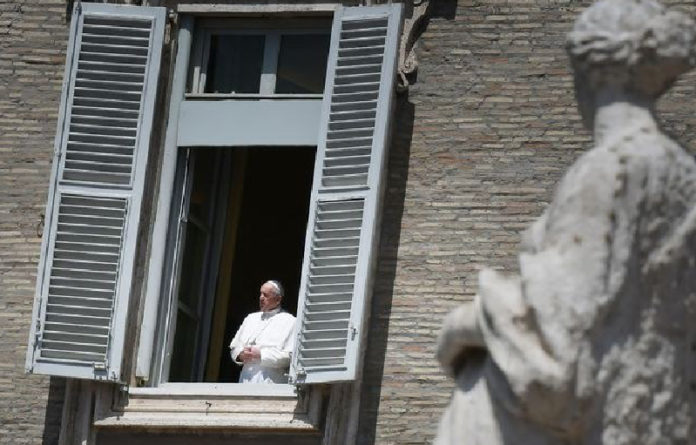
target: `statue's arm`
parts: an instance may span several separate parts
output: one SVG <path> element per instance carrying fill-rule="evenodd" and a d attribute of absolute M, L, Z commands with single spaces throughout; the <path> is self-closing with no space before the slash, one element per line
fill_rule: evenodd
<path fill-rule="evenodd" d="M 438 343 L 437 357 L 444 369 L 452 375 L 456 374 L 458 369 L 461 365 L 463 357 L 467 350 L 474 348 L 485 348 L 484 340 L 477 319 L 477 315 L 478 297 L 474 300 L 468 301 L 464 303 L 451 312 L 444 320 L 443 328 L 440 333 Z"/>

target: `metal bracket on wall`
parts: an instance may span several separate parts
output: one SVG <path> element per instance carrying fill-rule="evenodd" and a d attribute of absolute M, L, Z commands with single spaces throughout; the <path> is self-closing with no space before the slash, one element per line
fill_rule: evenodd
<path fill-rule="evenodd" d="M 415 46 L 418 39 L 424 30 L 429 18 L 429 13 L 431 4 L 430 0 L 412 0 L 405 2 L 405 17 L 399 51 L 399 60 L 398 71 L 399 75 L 397 87 L 397 92 L 402 93 L 408 90 L 408 87 L 415 82 L 415 77 L 418 66 L 417 56 L 415 52 Z"/>

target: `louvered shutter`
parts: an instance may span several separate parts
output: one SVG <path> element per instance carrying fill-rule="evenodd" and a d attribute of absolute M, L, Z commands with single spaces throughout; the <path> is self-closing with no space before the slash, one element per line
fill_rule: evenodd
<path fill-rule="evenodd" d="M 298 307 L 298 319 L 295 350 L 290 371 L 292 381 L 298 383 L 314 383 L 352 380 L 356 378 L 366 328 L 374 262 L 376 255 L 380 213 L 389 131 L 389 119 L 394 90 L 398 38 L 400 34 L 402 5 L 395 4 L 372 7 L 338 8 L 334 19 L 314 177 Z"/>
<path fill-rule="evenodd" d="M 73 14 L 63 90 L 37 283 L 37 291 L 26 365 L 28 372 L 79 378 L 120 380 L 125 326 L 133 267 L 133 261 L 139 218 L 166 14 L 166 9 L 78 3 Z"/>

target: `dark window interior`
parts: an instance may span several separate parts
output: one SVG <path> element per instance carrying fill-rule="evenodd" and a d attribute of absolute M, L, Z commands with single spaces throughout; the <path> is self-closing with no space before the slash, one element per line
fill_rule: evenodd
<path fill-rule="evenodd" d="M 210 52 L 205 89 L 205 93 L 259 93 L 259 88 L 264 56 L 265 35 L 211 35 Z"/>
<path fill-rule="evenodd" d="M 264 148 L 191 149 L 189 167 L 194 164 L 189 208 L 211 208 L 208 219 L 198 218 L 197 226 L 205 227 L 208 234 L 189 238 L 182 245 L 178 301 L 195 301 L 198 306 L 197 318 L 190 314 L 192 307 L 184 314 L 179 309 L 177 317 L 177 328 L 172 349 L 169 381 L 237 382 L 240 368 L 230 360 L 228 345 L 246 315 L 257 310 L 260 284 L 269 279 L 277 279 L 283 283 L 286 291 L 283 306 L 289 313 L 296 314 L 301 269 L 315 154 L 314 147 Z M 199 296 L 192 298 L 190 289 L 199 289 Z M 199 282 L 192 286 L 188 277 L 195 277 Z M 200 259 L 200 251 L 205 251 L 205 258 Z M 187 226 L 192 226 L 192 218 L 188 218 Z M 190 322 L 195 318 L 198 324 Z"/>
<path fill-rule="evenodd" d="M 275 92 L 279 94 L 323 94 L 330 38 L 329 34 L 297 34 L 295 35 L 285 35 L 281 36 L 277 67 Z"/>

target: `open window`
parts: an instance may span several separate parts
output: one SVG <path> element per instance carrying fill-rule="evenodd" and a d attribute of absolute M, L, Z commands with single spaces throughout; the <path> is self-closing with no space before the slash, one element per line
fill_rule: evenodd
<path fill-rule="evenodd" d="M 183 191 L 182 198 L 173 212 L 172 226 L 176 233 L 170 256 L 175 263 L 172 276 L 174 304 L 172 325 L 163 372 L 168 382 L 234 382 L 238 380 L 239 368 L 230 362 L 228 344 L 247 314 L 258 310 L 258 286 L 270 277 L 281 280 L 286 286 L 283 308 L 294 315 L 297 311 L 297 300 L 315 152 L 314 147 L 254 147 L 250 148 L 198 148 L 181 150 L 178 180 Z"/>
<path fill-rule="evenodd" d="M 166 382 L 235 381 L 225 349 L 240 320 L 257 305 L 257 288 L 264 279 L 281 278 L 287 286 L 285 302 L 299 317 L 290 376 L 293 383 L 344 381 L 356 378 L 365 331 L 377 239 L 402 6 L 398 4 L 372 7 L 336 8 L 332 19 L 212 20 L 181 15 L 154 225 L 151 236 L 136 375 L 150 387 Z M 122 381 L 123 341 L 130 296 L 144 178 L 165 17 L 164 9 L 78 4 L 74 18 L 42 252 L 27 366 L 30 371 L 74 377 Z M 283 253 L 275 265 L 268 261 L 268 249 Z"/>

